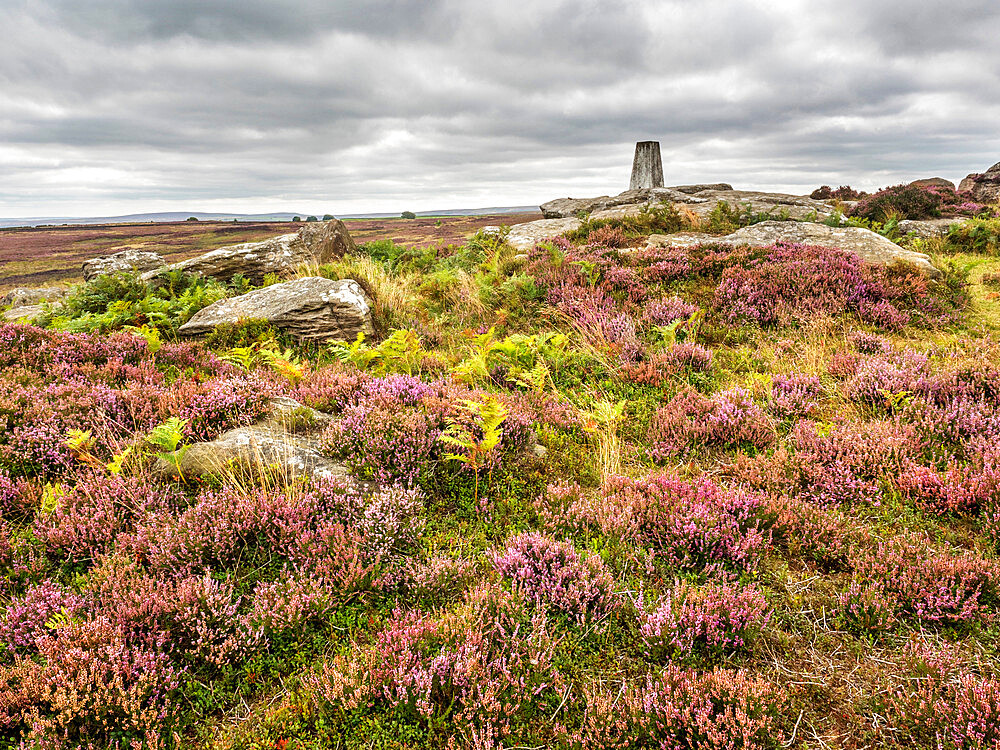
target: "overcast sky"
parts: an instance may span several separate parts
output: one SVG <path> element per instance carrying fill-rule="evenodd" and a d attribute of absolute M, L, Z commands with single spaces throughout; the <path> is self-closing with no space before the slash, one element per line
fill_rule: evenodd
<path fill-rule="evenodd" d="M 725 180 L 738 187 L 807 192 L 822 183 L 872 188 L 919 177 L 942 176 L 955 180 L 1000 161 L 1000 8 L 998 0 L 584 0 L 575 2 L 448 0 L 0 0 L 0 216 L 83 216 L 161 210 L 349 212 L 533 204 L 555 197 L 617 193 L 627 187 L 635 140 L 661 141 L 666 184 Z"/>

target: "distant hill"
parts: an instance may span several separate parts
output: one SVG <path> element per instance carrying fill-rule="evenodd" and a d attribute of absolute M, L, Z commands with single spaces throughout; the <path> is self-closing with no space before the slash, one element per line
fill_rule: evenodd
<path fill-rule="evenodd" d="M 296 213 L 284 212 L 249 214 L 192 212 L 158 212 L 99 217 L 29 217 L 0 219 L 0 228 L 45 226 L 54 225 L 84 225 L 150 223 L 162 223 L 184 221 L 191 217 L 195 217 L 200 221 L 234 221 L 247 222 L 276 221 L 290 221 L 296 216 L 304 219 L 310 214 L 303 212 Z M 537 210 L 537 206 L 518 206 L 516 207 L 495 207 L 460 209 L 447 209 L 415 212 L 419 217 L 438 216 L 472 216 L 529 212 Z M 371 219 L 398 218 L 400 213 L 356 213 L 336 215 L 342 219 Z"/>

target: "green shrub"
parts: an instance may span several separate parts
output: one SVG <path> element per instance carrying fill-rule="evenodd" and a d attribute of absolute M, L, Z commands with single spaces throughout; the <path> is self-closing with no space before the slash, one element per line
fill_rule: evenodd
<path fill-rule="evenodd" d="M 1000 218 L 987 218 L 983 219 L 971 219 L 963 223 L 956 223 L 950 227 L 947 239 L 949 245 L 960 251 L 993 254 L 997 254 L 1000 249 Z"/>

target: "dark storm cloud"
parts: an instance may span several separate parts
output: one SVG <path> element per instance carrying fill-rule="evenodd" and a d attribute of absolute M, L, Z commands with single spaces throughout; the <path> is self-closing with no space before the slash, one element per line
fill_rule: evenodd
<path fill-rule="evenodd" d="M 724 179 L 746 187 L 806 188 L 822 182 L 852 182 L 865 188 L 935 172 L 954 179 L 1000 159 L 1000 61 L 993 42 L 1000 25 L 1000 8 L 991 0 L 961 0 L 947 4 L 846 0 L 834 5 L 798 0 L 663 0 L 483 3 L 457 0 L 345 2 L 250 0 L 0 0 L 0 25 L 7 33 L 0 51 L 0 215 L 139 210 L 152 203 L 197 208 L 210 201 L 248 210 L 294 206 L 346 210 L 533 202 L 560 194 L 615 190 L 625 181 L 635 139 L 661 139 L 668 173 L 677 181 Z"/>

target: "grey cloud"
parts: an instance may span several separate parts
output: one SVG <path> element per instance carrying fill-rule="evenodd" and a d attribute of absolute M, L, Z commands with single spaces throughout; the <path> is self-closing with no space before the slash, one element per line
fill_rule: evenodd
<path fill-rule="evenodd" d="M 375 209 L 398 202 L 414 205 L 492 195 L 491 203 L 543 200 L 549 191 L 612 190 L 625 179 L 634 140 L 660 138 L 668 171 L 679 181 L 718 179 L 747 185 L 793 188 L 840 180 L 868 186 L 932 172 L 955 178 L 998 160 L 999 60 L 986 30 L 1000 17 L 992 2 L 960 0 L 941 10 L 879 0 L 847 0 L 833 8 L 799 0 L 762 3 L 737 0 L 514 1 L 505 5 L 456 0 L 358 2 L 169 0 L 0 0 L 0 26 L 12 31 L 0 51 L 0 214 L 22 214 L 29 207 L 138 203 L 228 200 L 243 205 L 318 203 Z"/>

